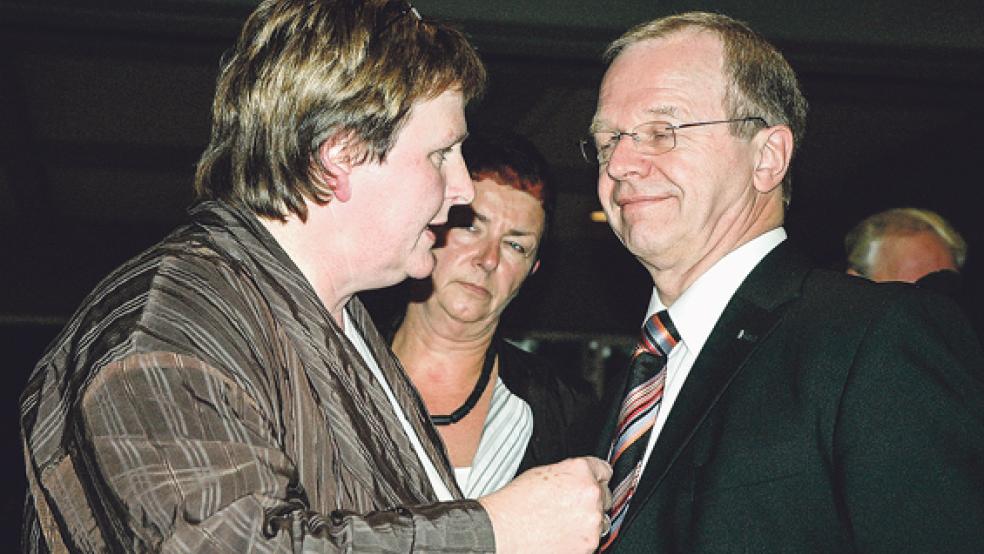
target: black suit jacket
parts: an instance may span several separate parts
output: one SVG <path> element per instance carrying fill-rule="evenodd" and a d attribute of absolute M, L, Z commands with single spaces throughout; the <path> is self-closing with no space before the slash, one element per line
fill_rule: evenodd
<path fill-rule="evenodd" d="M 499 360 L 499 376 L 509 391 L 521 398 L 530 406 L 533 416 L 533 431 L 517 473 L 533 467 L 557 462 L 569 457 L 586 454 L 592 449 L 594 436 L 584 431 L 582 422 L 587 415 L 595 413 L 597 401 L 590 392 L 586 383 L 582 381 L 571 370 L 565 374 L 542 357 L 523 350 L 497 336 L 494 340 Z"/>
<path fill-rule="evenodd" d="M 949 300 L 906 285 L 877 285 L 841 274 L 814 269 L 786 243 L 764 258 L 735 293 L 696 360 L 653 450 L 612 552 L 680 553 L 781 552 L 984 552 L 984 353 L 959 310 Z M 604 435 L 610 439 L 616 400 Z"/>

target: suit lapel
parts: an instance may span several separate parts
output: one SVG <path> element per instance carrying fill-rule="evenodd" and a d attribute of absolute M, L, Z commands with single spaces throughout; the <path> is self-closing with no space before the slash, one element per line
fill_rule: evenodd
<path fill-rule="evenodd" d="M 696 360 L 675 402 L 651 454 L 626 516 L 625 528 L 630 527 L 634 518 L 650 496 L 657 490 L 669 471 L 707 416 L 740 372 L 758 344 L 762 342 L 780 320 L 783 312 L 782 305 L 797 295 L 809 266 L 785 242 L 768 254 L 749 275 L 729 302 Z"/>

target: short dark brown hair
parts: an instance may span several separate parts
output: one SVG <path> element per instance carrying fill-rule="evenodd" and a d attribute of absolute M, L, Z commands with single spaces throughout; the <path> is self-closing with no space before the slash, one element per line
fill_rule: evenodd
<path fill-rule="evenodd" d="M 359 161 L 383 161 L 416 100 L 433 98 L 448 90 L 460 90 L 467 102 L 483 93 L 486 71 L 474 49 L 460 32 L 443 24 L 421 19 L 407 2 L 390 0 L 264 0 L 248 18 L 237 43 L 221 67 L 214 104 L 211 139 L 198 164 L 195 187 L 201 199 L 221 199 L 244 207 L 259 215 L 281 219 L 292 213 L 305 220 L 307 213 L 304 198 L 323 204 L 332 198 L 316 151 L 328 138 L 341 137 L 354 146 Z"/>

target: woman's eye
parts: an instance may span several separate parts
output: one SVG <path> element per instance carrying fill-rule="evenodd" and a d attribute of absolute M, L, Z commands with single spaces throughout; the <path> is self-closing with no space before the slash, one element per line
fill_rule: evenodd
<path fill-rule="evenodd" d="M 449 154 L 453 151 L 453 147 L 448 147 L 438 151 L 433 154 L 434 162 L 437 167 L 441 167 L 446 160 Z"/>
<path fill-rule="evenodd" d="M 529 250 L 525 246 L 519 243 L 510 241 L 506 243 L 511 249 L 520 254 L 525 256 Z"/>

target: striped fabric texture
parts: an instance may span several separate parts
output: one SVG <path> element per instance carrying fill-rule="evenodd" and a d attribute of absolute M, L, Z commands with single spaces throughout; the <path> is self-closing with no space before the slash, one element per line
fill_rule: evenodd
<path fill-rule="evenodd" d="M 501 488 L 513 479 L 526 451 L 533 429 L 533 417 L 531 407 L 520 398 L 512 394 L 501 380 L 497 380 L 492 396 L 490 409 L 485 421 L 479 445 L 473 460 L 467 483 L 458 483 L 466 498 L 478 498 Z"/>
<path fill-rule="evenodd" d="M 630 365 L 629 378 L 608 457 L 614 473 L 609 483 L 612 490 L 612 506 L 609 512 L 611 527 L 608 535 L 604 537 L 600 550 L 605 551 L 617 537 L 642 470 L 642 461 L 663 395 L 666 372 L 666 358 L 681 338 L 670 320 L 668 311 L 662 310 L 648 319 L 642 329 L 640 342 L 635 351 Z"/>
<path fill-rule="evenodd" d="M 419 396 L 357 298 L 346 306 L 426 452 L 458 501 L 440 503 L 381 386 L 294 264 L 252 214 L 216 201 L 196 207 L 190 223 L 104 280 L 86 300 L 38 364 L 22 397 L 21 420 L 31 497 L 24 531 L 29 552 L 409 552 L 414 549 L 438 552 L 493 551 L 495 542 L 487 515 L 474 500 L 462 500 L 440 438 L 431 425 Z"/>

